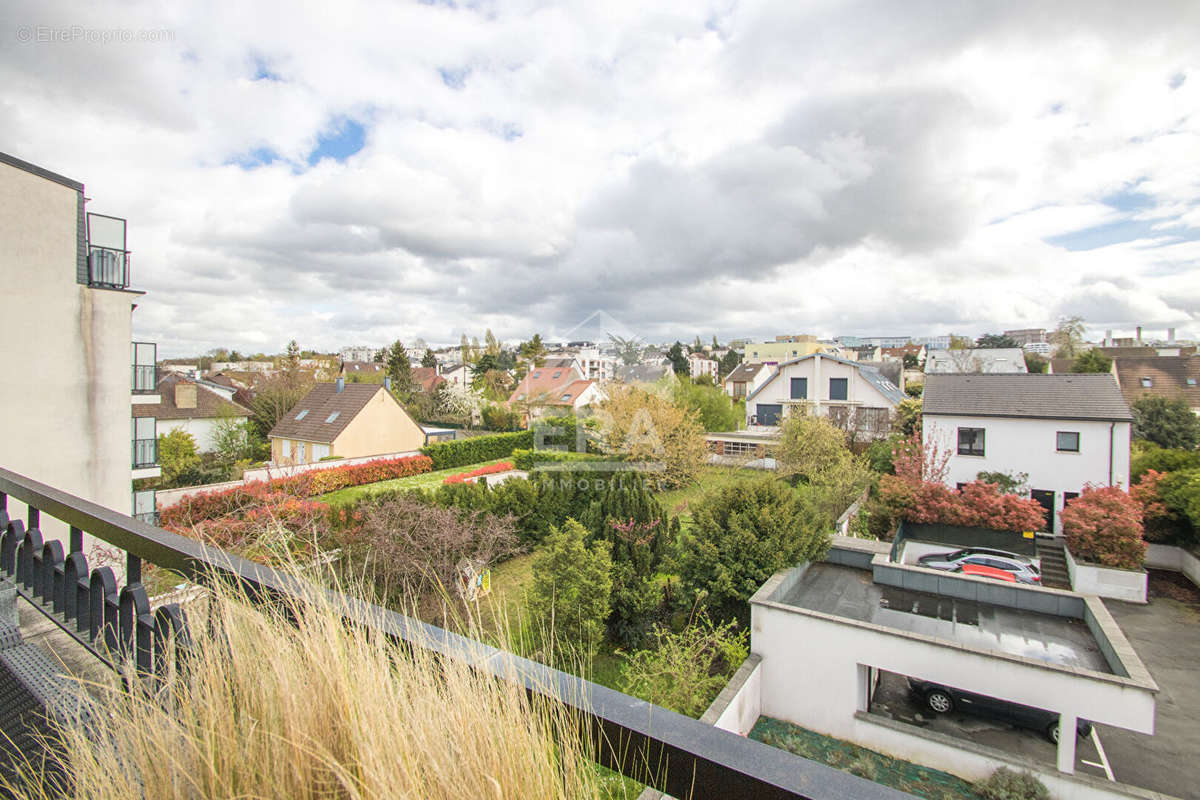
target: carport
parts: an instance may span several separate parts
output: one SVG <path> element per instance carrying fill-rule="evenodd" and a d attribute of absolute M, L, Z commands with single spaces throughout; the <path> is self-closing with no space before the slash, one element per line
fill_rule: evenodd
<path fill-rule="evenodd" d="M 774 576 L 752 599 L 752 651 L 762 657 L 761 713 L 905 758 L 962 773 L 965 758 L 903 731 L 902 726 L 884 725 L 867 713 L 880 671 L 910 676 L 1057 713 L 1062 731 L 1074 730 L 1078 718 L 1144 733 L 1153 733 L 1156 685 L 1100 601 L 1057 590 L 994 584 L 980 579 L 889 563 L 884 555 L 833 553 L 831 559 L 842 563 L 813 563 Z M 1076 740 L 1074 736 L 1060 736 L 1056 760 L 1059 772 L 1074 772 Z"/>

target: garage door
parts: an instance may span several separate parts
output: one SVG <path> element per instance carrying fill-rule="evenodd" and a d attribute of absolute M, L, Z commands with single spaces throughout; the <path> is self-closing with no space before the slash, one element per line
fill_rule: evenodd
<path fill-rule="evenodd" d="M 757 417 L 757 424 L 772 426 L 778 425 L 782 414 L 782 404 L 758 404 L 756 409 Z"/>

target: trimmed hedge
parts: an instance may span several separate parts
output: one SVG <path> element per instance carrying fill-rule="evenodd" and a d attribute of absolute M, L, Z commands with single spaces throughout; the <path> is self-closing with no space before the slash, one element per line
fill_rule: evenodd
<path fill-rule="evenodd" d="M 625 460 L 625 456 L 617 455 L 606 455 L 539 449 L 535 450 L 525 449 L 519 449 L 512 452 L 513 461 L 516 468 L 528 471 L 533 469 L 540 463 L 552 462 L 556 463 L 581 461 L 586 462 L 609 461 L 616 462 Z"/>
<path fill-rule="evenodd" d="M 518 448 L 532 448 L 534 443 L 534 431 L 521 431 L 519 432 L 475 437 L 427 445 L 421 449 L 421 453 L 432 460 L 432 469 L 436 471 L 508 457 Z"/>

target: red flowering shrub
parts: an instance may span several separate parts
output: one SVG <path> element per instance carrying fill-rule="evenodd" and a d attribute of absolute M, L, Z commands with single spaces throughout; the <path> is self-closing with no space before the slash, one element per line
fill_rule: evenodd
<path fill-rule="evenodd" d="M 467 479 L 485 475 L 499 473 L 513 470 L 515 465 L 511 462 L 501 462 L 496 464 L 484 466 L 471 471 L 454 474 L 444 479 L 443 484 L 465 483 Z"/>
<path fill-rule="evenodd" d="M 1039 530 L 1045 523 L 1044 511 L 1036 501 L 1002 493 L 995 484 L 977 481 L 966 485 L 960 493 L 942 484 L 926 481 L 914 482 L 897 476 L 883 475 L 879 483 L 879 498 L 894 518 L 916 523 L 928 523 L 987 528 L 995 530 L 1016 531 Z"/>
<path fill-rule="evenodd" d="M 344 488 L 431 472 L 432 460 L 427 456 L 420 455 L 396 459 L 378 459 L 360 464 L 346 465 L 274 479 L 268 482 L 252 482 L 231 489 L 190 495 L 161 513 L 162 527 L 189 527 L 203 521 L 228 516 L 262 504 L 265 496 L 271 493 L 282 493 L 298 498 L 311 497 Z"/>
<path fill-rule="evenodd" d="M 1142 509 L 1138 501 L 1117 487 L 1096 487 L 1086 486 L 1079 496 L 1070 500 L 1061 515 L 1064 533 L 1071 555 L 1080 560 L 1123 569 L 1139 569 L 1143 563 L 1147 546 L 1143 538 L 1143 524 Z"/>

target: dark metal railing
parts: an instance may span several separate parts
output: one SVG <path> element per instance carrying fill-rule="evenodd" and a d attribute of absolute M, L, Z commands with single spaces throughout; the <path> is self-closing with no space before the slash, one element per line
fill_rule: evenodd
<path fill-rule="evenodd" d="M 132 366 L 132 392 L 136 394 L 154 394 L 157 390 L 157 368 L 154 364 L 148 365 L 138 365 L 136 364 Z"/>
<path fill-rule="evenodd" d="M 130 267 L 131 255 L 129 251 L 95 246 L 88 246 L 88 285 L 95 288 L 126 289 L 130 284 Z"/>
<path fill-rule="evenodd" d="M 188 642 L 185 617 L 176 606 L 163 606 L 152 613 L 140 580 L 143 561 L 174 571 L 200 583 L 219 577 L 236 580 L 251 596 L 264 600 L 311 597 L 316 589 L 300 579 L 151 525 L 0 468 L 0 520 L 5 526 L 0 542 L 0 574 L 17 578 L 18 592 L 100 657 L 113 664 L 112 653 L 133 658 L 144 673 L 164 669 L 165 642 Z M 530 695 L 562 703 L 582 720 L 581 730 L 591 739 L 598 762 L 678 798 L 792 798 L 814 800 L 911 800 L 911 796 L 728 732 L 621 693 L 360 600 L 329 592 L 327 596 L 348 621 L 412 646 L 470 662 L 474 667 L 501 680 L 520 682 Z M 126 552 L 126 585 L 119 589 L 112 568 L 99 567 L 89 572 L 81 541 L 84 531 Z M 43 513 L 71 526 L 67 552 L 57 540 L 43 542 L 38 525 Z M 21 501 L 30 508 L 28 525 L 7 518 L 7 497 Z"/>
<path fill-rule="evenodd" d="M 157 465 L 157 440 L 152 438 L 147 439 L 136 439 L 132 440 L 132 468 L 138 468 L 151 467 Z"/>

